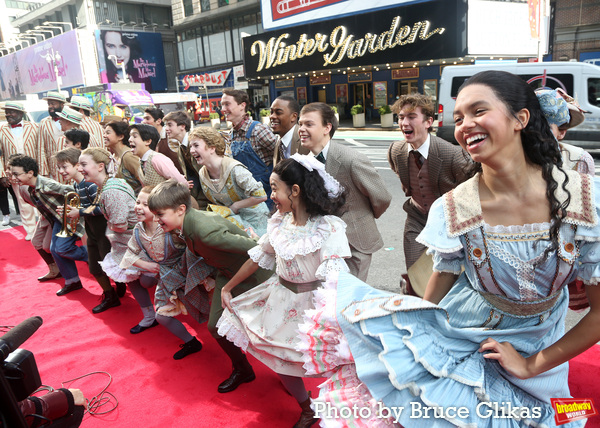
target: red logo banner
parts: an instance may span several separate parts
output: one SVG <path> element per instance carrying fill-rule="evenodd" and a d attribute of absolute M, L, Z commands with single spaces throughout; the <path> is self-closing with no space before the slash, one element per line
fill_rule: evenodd
<path fill-rule="evenodd" d="M 598 414 L 591 399 L 558 398 L 551 398 L 551 404 L 555 411 L 555 421 L 558 426 L 573 421 L 591 417 Z"/>

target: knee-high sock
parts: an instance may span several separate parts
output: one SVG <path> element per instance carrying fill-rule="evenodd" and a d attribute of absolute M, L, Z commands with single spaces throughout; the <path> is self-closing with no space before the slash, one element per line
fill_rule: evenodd
<path fill-rule="evenodd" d="M 302 378 L 298 377 L 281 374 L 278 374 L 282 383 L 289 393 L 300 403 L 306 401 L 309 397 L 308 392 L 307 392 Z"/>
<path fill-rule="evenodd" d="M 170 332 L 179 338 L 185 343 L 186 343 L 193 339 L 193 337 L 187 330 L 183 324 L 177 319 L 173 317 L 164 316 L 159 314 L 155 315 L 157 321 L 163 326 L 167 328 Z"/>

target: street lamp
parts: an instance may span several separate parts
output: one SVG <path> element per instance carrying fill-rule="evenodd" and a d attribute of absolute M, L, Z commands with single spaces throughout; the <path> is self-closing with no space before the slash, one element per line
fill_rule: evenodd
<path fill-rule="evenodd" d="M 69 30 L 72 30 L 73 28 L 72 24 L 68 22 L 59 22 L 47 21 L 42 24 L 44 25 L 54 24 L 63 25 L 67 25 L 69 26 Z"/>
<path fill-rule="evenodd" d="M 117 65 L 121 67 L 123 75 L 123 79 L 122 79 L 125 83 L 129 83 L 129 79 L 127 74 L 126 71 L 126 66 L 125 61 L 119 61 L 116 55 L 108 55 L 108 59 L 115 62 Z"/>
<path fill-rule="evenodd" d="M 59 52 L 52 48 L 45 54 L 47 55 L 42 55 L 48 63 L 53 65 L 53 68 L 56 79 L 58 92 L 60 93 L 61 89 L 62 78 L 59 74 L 58 66 L 57 62 L 61 60 L 61 56 Z"/>

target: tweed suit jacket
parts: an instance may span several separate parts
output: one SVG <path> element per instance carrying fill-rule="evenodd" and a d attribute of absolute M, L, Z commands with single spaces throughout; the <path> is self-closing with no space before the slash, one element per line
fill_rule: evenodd
<path fill-rule="evenodd" d="M 471 157 L 459 146 L 454 145 L 438 137 L 431 135 L 430 146 L 427 160 L 429 173 L 429 182 L 431 187 L 431 191 L 438 197 L 451 190 L 466 179 L 465 171 L 471 163 Z M 410 190 L 409 155 L 409 150 L 408 143 L 404 141 L 402 142 L 395 142 L 389 147 L 388 154 L 388 161 L 392 169 L 400 178 L 406 196 L 412 196 Z M 415 215 L 417 209 L 411 209 L 407 206 L 412 204 L 412 198 L 405 203 L 404 210 Z M 427 215 L 421 215 L 426 219 Z"/>
<path fill-rule="evenodd" d="M 86 131 L 90 134 L 89 147 L 97 147 L 104 148 L 103 127 L 96 121 L 88 116 L 84 116 L 80 126 L 81 129 Z"/>
<path fill-rule="evenodd" d="M 346 202 L 344 207 L 345 211 L 341 217 L 347 224 L 346 234 L 350 245 L 361 253 L 371 254 L 383 247 L 383 240 L 378 230 L 375 219 L 380 217 L 390 205 L 392 196 L 387 190 L 383 181 L 371 163 L 367 156 L 357 151 L 345 149 L 343 145 L 330 140 L 326 163 L 326 171 L 342 184 L 346 191 Z"/>
<path fill-rule="evenodd" d="M 245 232 L 231 222 L 220 215 L 212 212 L 200 211 L 192 208 L 185 214 L 182 232 L 188 248 L 196 255 L 204 258 L 207 264 L 217 269 L 219 273 L 216 279 L 217 286 L 221 287 L 236 274 L 240 267 L 249 259 L 248 250 L 256 246 L 257 242 L 247 236 Z M 260 268 L 234 290 L 238 291 L 244 289 L 243 285 L 252 287 L 266 281 L 274 272 Z"/>
<path fill-rule="evenodd" d="M 294 124 L 294 130 L 291 142 L 290 143 L 290 155 L 297 153 L 307 155 L 310 151 L 306 148 L 301 145 L 299 133 L 299 126 Z M 283 159 L 280 152 L 282 148 L 282 144 L 281 137 L 278 137 L 274 153 L 273 160 L 273 166 Z"/>
<path fill-rule="evenodd" d="M 48 171 L 48 166 L 43 145 L 39 144 L 38 134 L 40 129 L 37 124 L 26 121 L 22 121 L 23 129 L 23 145 L 24 149 L 20 152 L 17 148 L 14 136 L 8 123 L 3 124 L 0 128 L 0 177 L 7 177 L 5 170 L 10 156 L 14 154 L 21 153 L 33 158 L 38 162 L 39 174 L 46 175 Z"/>

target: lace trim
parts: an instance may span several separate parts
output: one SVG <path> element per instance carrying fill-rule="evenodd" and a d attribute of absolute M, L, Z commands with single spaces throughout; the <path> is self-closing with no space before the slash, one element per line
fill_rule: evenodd
<path fill-rule="evenodd" d="M 267 231 L 269 241 L 275 252 L 278 256 L 284 260 L 291 260 L 298 255 L 303 256 L 313 253 L 321 249 L 323 245 L 332 233 L 341 228 L 345 233 L 346 225 L 342 220 L 335 216 L 328 215 L 308 220 L 305 226 L 291 225 L 292 217 L 291 213 L 287 213 L 283 217 L 277 212 L 269 223 Z"/>
<path fill-rule="evenodd" d="M 233 342 L 235 346 L 245 351 L 249 344 L 249 340 L 248 336 L 241 331 L 232 323 L 225 317 L 221 316 L 216 326 L 218 334 L 231 342 Z"/>
<path fill-rule="evenodd" d="M 547 232 L 551 226 L 550 222 L 535 223 L 531 224 L 517 225 L 511 225 L 507 226 L 501 225 L 492 226 L 484 222 L 484 230 L 488 232 L 500 234 L 517 234 L 530 233 Z"/>
<path fill-rule="evenodd" d="M 530 261 L 524 261 L 488 240 L 487 242 L 490 253 L 515 269 L 517 273 L 517 280 L 519 284 L 519 291 L 521 300 L 526 301 L 536 300 L 538 297 L 537 289 L 535 285 L 535 263 L 543 258 L 544 254 L 540 254 Z"/>
<path fill-rule="evenodd" d="M 600 284 L 600 277 L 593 277 L 588 280 L 584 280 L 583 278 L 578 277 L 579 280 L 582 280 L 585 285 L 590 286 L 599 286 Z"/>
<path fill-rule="evenodd" d="M 436 252 L 448 254 L 451 253 L 456 253 L 463 249 L 462 243 L 454 247 L 448 248 L 444 248 L 438 247 L 434 245 L 426 240 L 418 236 L 416 239 L 417 242 L 427 247 L 428 247 L 427 253 L 431 255 L 434 251 Z"/>
<path fill-rule="evenodd" d="M 263 251 L 260 246 L 256 246 L 248 250 L 248 254 L 251 260 L 259 265 L 260 268 L 270 270 L 274 268 L 276 259 L 274 254 L 270 254 Z"/>

